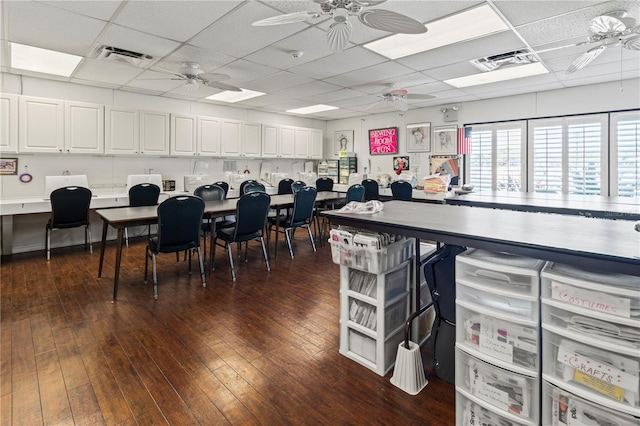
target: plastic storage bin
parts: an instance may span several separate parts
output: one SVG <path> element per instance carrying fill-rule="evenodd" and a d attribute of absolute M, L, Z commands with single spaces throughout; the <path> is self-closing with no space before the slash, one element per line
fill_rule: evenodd
<path fill-rule="evenodd" d="M 358 362 L 362 365 L 376 372 L 380 375 L 384 375 L 390 371 L 394 365 L 398 346 L 403 339 L 403 332 L 399 331 L 385 340 L 384 345 L 381 346 L 377 340 L 359 331 L 352 328 L 347 328 L 348 340 L 348 346 L 346 350 L 340 349 L 340 353 Z"/>
<path fill-rule="evenodd" d="M 502 413 L 491 405 L 483 405 L 483 402 L 468 394 L 458 391 L 456 395 L 456 426 L 520 426 L 531 425 L 532 423 L 519 421 L 507 416 L 509 414 Z"/>
<path fill-rule="evenodd" d="M 537 425 L 539 410 L 539 376 L 527 376 L 503 369 L 469 355 L 456 344 L 456 387 L 476 398 L 494 407 L 500 413 L 513 415 L 527 423 L 532 422 Z"/>
<path fill-rule="evenodd" d="M 539 327 L 537 322 L 518 319 L 477 306 L 458 301 L 456 308 L 456 342 L 472 355 L 493 362 L 503 363 L 506 368 L 520 367 L 532 373 L 537 373 L 539 364 L 539 346 L 538 341 Z"/>
<path fill-rule="evenodd" d="M 618 426 L 636 426 L 640 423 L 640 419 L 610 410 L 605 407 L 596 405 L 578 396 L 545 382 L 543 385 L 542 418 L 542 424 L 552 426 L 601 426 L 605 425 Z"/>
<path fill-rule="evenodd" d="M 395 267 L 412 258 L 415 252 L 415 240 L 411 238 L 409 239 L 403 239 L 380 248 L 357 246 L 353 244 L 353 236 L 351 233 L 351 242 L 345 230 L 331 230 L 329 243 L 330 241 L 332 252 L 332 259 L 334 263 L 375 274 L 381 274 Z"/>
<path fill-rule="evenodd" d="M 484 287 L 475 283 L 456 279 L 457 286 L 456 297 L 456 301 L 460 301 L 480 306 L 484 306 L 498 313 L 501 312 L 507 315 L 537 322 L 539 318 L 539 298 L 532 296 L 524 296 L 516 297 L 511 293 L 507 293 Z"/>
<path fill-rule="evenodd" d="M 615 410 L 640 417 L 640 352 L 635 351 L 633 355 L 616 352 L 622 347 L 611 344 L 605 345 L 596 337 L 577 336 L 581 341 L 574 340 L 576 333 L 548 324 L 543 324 L 543 378 L 549 382 L 598 405 L 606 406 Z"/>

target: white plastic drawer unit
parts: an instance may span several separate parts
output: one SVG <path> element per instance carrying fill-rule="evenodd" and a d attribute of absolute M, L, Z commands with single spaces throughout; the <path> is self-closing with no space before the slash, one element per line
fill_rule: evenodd
<path fill-rule="evenodd" d="M 389 272 L 384 275 L 384 281 L 379 283 L 380 278 L 378 275 L 355 269 L 349 269 L 349 289 L 356 292 L 374 299 L 378 299 L 379 286 L 384 289 L 381 300 L 388 300 L 398 295 L 407 291 L 410 277 L 408 268 L 409 264 L 408 261 L 404 267 L 395 269 Z"/>
<path fill-rule="evenodd" d="M 509 418 L 491 405 L 482 405 L 483 403 L 472 396 L 459 391 L 456 395 L 456 426 L 525 426 L 533 423 L 523 422 Z"/>
<path fill-rule="evenodd" d="M 635 321 L 640 321 L 640 276 L 632 276 L 612 273 L 608 274 L 596 272 L 556 263 L 548 263 L 544 268 L 541 274 L 542 290 L 542 296 L 546 299 L 551 299 L 578 308 L 586 315 L 593 313 L 601 314 L 613 321 L 618 318 Z"/>
<path fill-rule="evenodd" d="M 476 249 L 470 249 L 456 257 L 456 280 L 468 285 L 482 286 L 488 291 L 496 290 L 501 293 L 517 296 L 526 296 L 539 297 L 539 281 L 540 271 L 544 265 L 544 261 L 500 252 L 494 252 Z"/>
<path fill-rule="evenodd" d="M 536 425 L 539 415 L 539 383 L 538 376 L 530 376 L 518 374 L 512 371 L 500 368 L 471 356 L 457 346 L 456 353 L 456 386 L 462 391 L 490 405 L 503 415 L 512 415 L 524 422 L 533 421 Z"/>
<path fill-rule="evenodd" d="M 488 290 L 485 286 L 474 283 L 456 280 L 456 303 L 459 301 L 469 303 L 478 306 L 483 306 L 497 314 L 501 313 L 512 316 L 537 322 L 539 318 L 539 296 L 523 296 L 515 297 L 511 292 L 505 292 L 494 289 Z"/>
<path fill-rule="evenodd" d="M 348 298 L 349 308 L 349 320 L 366 328 L 375 333 L 378 328 L 378 318 L 376 306 L 355 298 Z M 405 295 L 391 301 L 389 305 L 384 308 L 384 322 L 385 337 L 396 331 L 399 327 L 403 326 L 407 317 L 409 298 Z"/>
<path fill-rule="evenodd" d="M 559 426 L 636 426 L 640 423 L 640 419 L 610 410 L 605 407 L 597 405 L 562 389 L 545 382 L 543 385 L 542 425 Z"/>
<path fill-rule="evenodd" d="M 473 305 L 458 301 L 456 308 L 456 341 L 464 350 L 478 358 L 484 359 L 490 362 L 504 362 L 508 368 L 520 367 L 534 374 L 538 372 L 539 360 L 539 347 L 538 343 L 539 327 L 537 322 L 519 319 L 502 314 L 497 314 L 482 307 Z"/>
<path fill-rule="evenodd" d="M 385 374 L 393 367 L 395 360 L 398 346 L 403 338 L 403 332 L 398 332 L 389 338 L 384 345 L 380 345 L 375 339 L 357 330 L 349 328 L 347 331 L 348 335 L 348 345 L 347 352 L 342 354 L 358 361 L 366 361 L 360 363 L 381 375 Z M 379 354 L 385 359 L 378 359 Z"/>
<path fill-rule="evenodd" d="M 543 378 L 549 382 L 596 404 L 608 407 L 614 410 L 640 417 L 640 352 L 620 345 L 612 344 L 603 345 L 602 341 L 595 336 L 584 336 L 547 324 L 543 324 Z M 574 340 L 577 336 L 581 341 Z"/>

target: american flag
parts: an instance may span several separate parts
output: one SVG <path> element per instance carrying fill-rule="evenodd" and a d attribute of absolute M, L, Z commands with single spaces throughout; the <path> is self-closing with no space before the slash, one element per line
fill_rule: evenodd
<path fill-rule="evenodd" d="M 472 127 L 463 127 L 457 129 L 457 154 L 471 154 L 471 135 Z"/>

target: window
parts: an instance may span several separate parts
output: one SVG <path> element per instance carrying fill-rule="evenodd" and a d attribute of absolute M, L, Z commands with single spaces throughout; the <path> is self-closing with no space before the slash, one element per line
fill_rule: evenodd
<path fill-rule="evenodd" d="M 611 159 L 612 157 L 611 172 L 612 179 L 611 192 L 611 196 L 636 197 L 640 197 L 640 112 L 634 112 L 612 114 L 611 121 Z"/>
<path fill-rule="evenodd" d="M 493 149 L 492 146 L 492 133 L 490 129 L 477 129 L 474 127 L 471 134 L 472 140 L 472 150 L 470 156 L 470 175 L 469 180 L 474 186 L 477 191 L 488 191 L 493 189 L 492 184 L 493 165 L 492 156 Z"/>

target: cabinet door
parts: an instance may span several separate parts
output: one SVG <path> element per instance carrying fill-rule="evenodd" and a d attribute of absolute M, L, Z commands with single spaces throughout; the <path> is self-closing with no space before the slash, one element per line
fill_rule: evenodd
<path fill-rule="evenodd" d="M 291 127 L 281 127 L 280 157 L 285 158 L 294 158 L 295 154 L 295 129 Z"/>
<path fill-rule="evenodd" d="M 221 124 L 221 155 L 223 156 L 240 157 L 242 152 L 241 145 L 241 123 L 237 121 L 223 120 Z"/>
<path fill-rule="evenodd" d="M 14 153 L 18 152 L 18 95 L 0 94 L 0 152 L 5 153 Z"/>
<path fill-rule="evenodd" d="M 171 114 L 171 140 L 170 145 L 171 155 L 178 156 L 193 156 L 198 154 L 196 144 L 196 117 L 187 115 Z"/>
<path fill-rule="evenodd" d="M 72 153 L 102 154 L 104 151 L 104 108 L 102 105 L 76 102 L 65 102 L 65 151 Z"/>
<path fill-rule="evenodd" d="M 309 129 L 303 128 L 295 128 L 294 133 L 294 149 L 296 158 L 308 158 L 309 154 Z"/>
<path fill-rule="evenodd" d="M 198 117 L 198 130 L 197 134 L 198 142 L 198 152 L 206 156 L 220 156 L 220 142 L 221 132 L 220 119 L 208 117 Z"/>
<path fill-rule="evenodd" d="M 323 143 L 324 145 L 323 136 L 323 131 L 316 129 L 310 129 L 309 146 L 309 157 L 313 159 L 323 159 Z"/>
<path fill-rule="evenodd" d="M 242 154 L 243 156 L 252 157 L 261 157 L 261 124 L 257 123 L 243 123 L 242 128 L 242 135 L 243 139 L 242 148 L 243 146 Z"/>
<path fill-rule="evenodd" d="M 169 137 L 169 114 L 160 112 L 140 111 L 140 154 L 147 155 L 169 155 L 170 151 L 169 146 L 170 135 Z"/>
<path fill-rule="evenodd" d="M 279 151 L 278 147 L 279 143 L 278 136 L 279 136 L 278 127 L 273 125 L 262 125 L 262 158 L 275 158 L 279 156 Z"/>
<path fill-rule="evenodd" d="M 22 96 L 19 100 L 19 146 L 20 152 L 36 152 L 53 153 L 62 152 L 64 147 L 64 102 L 59 100 L 28 97 Z"/>
<path fill-rule="evenodd" d="M 105 106 L 105 154 L 138 154 L 139 146 L 139 113 L 137 109 L 109 106 Z"/>

